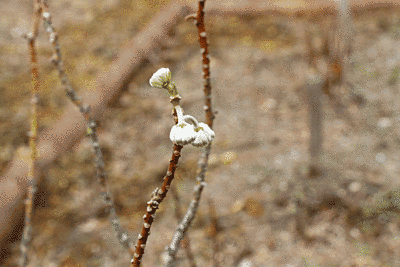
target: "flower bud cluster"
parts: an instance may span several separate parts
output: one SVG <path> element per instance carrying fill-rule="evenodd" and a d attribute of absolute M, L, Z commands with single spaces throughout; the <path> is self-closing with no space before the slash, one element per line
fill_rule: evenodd
<path fill-rule="evenodd" d="M 180 106 L 176 106 L 175 109 L 177 113 L 178 117 L 178 123 L 172 127 L 170 134 L 170 140 L 175 143 L 179 145 L 183 145 L 192 144 L 193 146 L 200 147 L 208 145 L 215 137 L 215 133 L 208 125 L 204 123 L 200 123 L 193 117 L 189 115 L 183 115 L 183 112 Z"/>
<path fill-rule="evenodd" d="M 196 147 L 200 147 L 208 145 L 215 137 L 215 133 L 207 124 L 203 123 L 199 123 L 193 116 L 187 115 L 183 115 L 182 109 L 179 105 L 179 101 L 180 97 L 179 97 L 177 89 L 175 85 L 171 80 L 171 71 L 167 68 L 160 68 L 157 72 L 153 74 L 149 82 L 152 87 L 160 88 L 168 90 L 168 92 L 173 100 L 178 100 L 175 104 L 171 99 L 171 103 L 173 103 L 178 119 L 178 123 L 172 127 L 170 134 L 170 140 L 174 143 L 181 146 L 191 144 Z"/>

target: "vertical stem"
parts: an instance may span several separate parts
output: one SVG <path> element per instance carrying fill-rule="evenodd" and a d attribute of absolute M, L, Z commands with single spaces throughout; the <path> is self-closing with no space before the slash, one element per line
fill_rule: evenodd
<path fill-rule="evenodd" d="M 191 243 L 190 239 L 188 235 L 186 235 L 183 240 L 182 242 L 184 245 L 186 256 L 188 259 L 190 267 L 195 267 L 197 266 L 195 262 L 194 256 L 192 252 L 190 243 Z M 174 187 L 171 187 L 171 192 L 173 196 L 175 204 L 175 215 L 179 223 L 183 218 L 180 207 L 180 199 L 178 193 Z"/>
<path fill-rule="evenodd" d="M 133 267 L 139 267 L 141 262 L 142 257 L 144 253 L 147 241 L 150 234 L 150 229 L 155 217 L 155 214 L 160 204 L 165 198 L 167 193 L 170 188 L 180 156 L 181 150 L 183 147 L 174 143 L 173 151 L 169 166 L 161 189 L 156 188 L 153 192 L 151 199 L 147 204 L 147 210 L 144 216 L 144 222 L 140 233 L 138 236 L 138 240 L 136 244 L 136 249 L 133 257 L 131 262 Z"/>
<path fill-rule="evenodd" d="M 209 238 L 211 239 L 212 247 L 212 259 L 213 265 L 214 267 L 218 267 L 219 263 L 217 257 L 219 250 L 219 246 L 217 238 L 220 227 L 219 226 L 216 210 L 212 199 L 208 199 L 209 209 L 209 215 L 211 222 L 211 224 L 209 230 Z"/>
<path fill-rule="evenodd" d="M 37 153 L 36 149 L 37 141 L 38 117 L 38 109 L 37 105 L 39 100 L 39 91 L 40 87 L 39 80 L 39 75 L 35 44 L 36 36 L 37 38 L 41 13 L 40 2 L 39 0 L 34 0 L 34 15 L 32 32 L 27 36 L 31 67 L 32 79 L 31 114 L 30 124 L 29 141 L 30 155 L 28 163 L 28 188 L 27 197 L 25 203 L 25 217 L 23 234 L 20 246 L 21 256 L 19 264 L 23 267 L 27 265 L 28 261 L 28 247 L 30 246 L 32 225 L 31 227 L 34 194 L 36 190 L 35 183 L 35 169 Z"/>
<path fill-rule="evenodd" d="M 204 20 L 204 12 L 205 0 L 200 0 L 199 3 L 196 20 L 197 20 L 196 27 L 197 25 L 199 36 L 199 41 L 201 49 L 203 60 L 202 58 L 203 72 L 204 86 L 205 104 L 204 108 L 206 115 L 206 122 L 210 128 L 212 128 L 214 116 L 212 111 L 211 96 L 210 70 L 210 58 L 208 52 L 208 45 L 207 34 L 205 29 Z"/>
<path fill-rule="evenodd" d="M 48 5 L 46 0 L 42 0 L 41 5 L 42 5 L 43 13 L 44 26 L 49 36 L 49 40 L 52 45 L 53 49 L 52 61 L 57 69 L 61 83 L 63 86 L 67 96 L 79 109 L 80 112 L 87 122 L 87 133 L 91 139 L 95 154 L 95 164 L 98 181 L 101 187 L 101 191 L 100 194 L 107 207 L 107 211 L 109 212 L 109 217 L 117 237 L 122 246 L 133 254 L 133 242 L 123 227 L 121 227 L 119 218 L 115 210 L 115 206 L 110 192 L 107 187 L 107 174 L 105 170 L 105 165 L 97 134 L 97 125 L 90 113 L 90 106 L 84 104 L 81 97 L 76 92 L 72 86 L 64 69 L 64 65 L 62 60 L 61 49 L 58 39 L 58 34 L 53 25 Z"/>

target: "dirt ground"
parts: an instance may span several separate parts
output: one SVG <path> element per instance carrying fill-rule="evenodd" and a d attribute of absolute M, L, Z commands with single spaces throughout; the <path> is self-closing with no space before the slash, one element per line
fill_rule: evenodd
<path fill-rule="evenodd" d="M 207 184 L 197 216 L 189 232 L 191 248 L 198 266 L 400 266 L 399 190 L 400 154 L 400 103 L 399 99 L 400 57 L 400 9 L 379 7 L 353 14 L 352 49 L 344 76 L 346 82 L 343 115 L 326 95 L 322 96 L 323 116 L 323 143 L 321 157 L 321 175 L 314 179 L 308 179 L 310 160 L 309 98 L 305 73 L 307 48 L 303 32 L 309 31 L 314 46 L 321 48 L 327 29 L 333 29 L 334 16 L 287 16 L 275 13 L 268 16 L 206 16 L 210 45 L 213 100 L 213 107 L 218 112 L 214 125 L 216 134 L 207 175 Z M 182 99 L 182 105 L 186 113 L 204 122 L 201 60 L 195 26 L 188 22 L 177 25 L 160 51 L 155 51 L 143 71 L 131 84 L 128 91 L 108 111 L 99 131 L 100 142 L 104 153 L 109 177 L 108 185 L 113 195 L 122 224 L 135 240 L 139 232 L 147 202 L 154 188 L 159 187 L 168 165 L 172 145 L 168 136 L 173 123 L 168 95 L 148 85 L 150 75 L 161 67 L 169 67 Z M 29 266 L 129 266 L 130 257 L 117 240 L 104 211 L 95 174 L 91 144 L 85 139 L 67 154 L 63 155 L 44 174 L 44 185 L 39 194 L 33 221 L 33 237 Z M 162 1 L 58 1 L 49 3 L 55 25 L 58 29 L 67 72 L 77 90 L 90 90 L 97 73 L 108 68 L 119 47 L 141 30 L 152 17 L 158 14 Z M 1 173 L 16 152 L 28 144 L 30 79 L 26 43 L 17 35 L 29 28 L 31 1 L 20 0 L 18 5 L 3 1 L 0 43 L 0 169 Z M 164 248 L 169 244 L 177 224 L 175 208 L 184 213 L 192 195 L 198 158 L 203 150 L 185 146 L 173 186 L 179 202 L 170 193 L 162 204 L 152 228 L 142 266 L 161 266 Z M 41 129 L 48 127 L 59 118 L 68 100 L 61 89 L 56 72 L 48 61 L 52 49 L 42 36 L 39 45 L 43 93 L 41 97 Z M 20 242 L 16 239 L 7 258 L 3 259 L 2 266 L 17 266 Z M 182 248 L 177 266 L 190 266 Z"/>

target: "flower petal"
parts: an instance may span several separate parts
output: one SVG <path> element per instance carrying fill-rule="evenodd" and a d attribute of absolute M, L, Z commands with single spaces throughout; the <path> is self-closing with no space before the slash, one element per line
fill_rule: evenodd
<path fill-rule="evenodd" d="M 175 143 L 179 145 L 185 145 L 189 144 L 193 141 L 195 140 L 197 134 L 194 130 L 194 126 L 186 123 L 181 123 L 173 126 L 170 133 L 170 140 Z"/>

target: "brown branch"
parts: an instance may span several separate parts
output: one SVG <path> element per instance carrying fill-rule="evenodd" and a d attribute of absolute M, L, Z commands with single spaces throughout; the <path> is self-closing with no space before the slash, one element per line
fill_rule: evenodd
<path fill-rule="evenodd" d="M 171 183 L 174 178 L 175 171 L 181 154 L 180 154 L 182 146 L 174 144 L 173 151 L 169 166 L 161 189 L 156 188 L 153 192 L 150 200 L 147 204 L 147 211 L 143 218 L 144 218 L 144 222 L 140 234 L 139 234 L 135 252 L 132 261 L 132 267 L 139 267 L 143 255 L 146 247 L 147 240 L 150 234 L 150 229 L 155 217 L 155 214 L 160 204 L 166 196 L 167 193 L 170 188 Z"/>
<path fill-rule="evenodd" d="M 201 49 L 203 59 L 202 59 L 204 87 L 205 103 L 204 109 L 206 114 L 206 122 L 210 128 L 212 128 L 214 116 L 212 111 L 211 102 L 211 94 L 210 71 L 210 58 L 208 52 L 208 45 L 207 34 L 205 29 L 204 20 L 204 12 L 205 0 L 200 0 L 197 13 L 197 21 L 196 25 L 198 29 L 199 37 L 199 41 Z"/>
<path fill-rule="evenodd" d="M 173 151 L 169 166 L 161 189 L 156 188 L 153 192 L 150 200 L 147 204 L 147 211 L 143 218 L 144 222 L 135 247 L 135 252 L 131 261 L 132 267 L 139 267 L 143 256 L 148 238 L 150 234 L 150 229 L 152 224 L 155 217 L 155 214 L 160 204 L 166 196 L 166 195 L 170 188 L 172 181 L 174 177 L 178 162 L 181 155 L 181 149 L 184 147 L 174 143 L 173 147 Z M 178 122 L 178 115 L 175 107 L 179 107 L 181 97 L 179 95 L 175 95 L 170 97 L 170 101 L 174 108 L 172 113 L 176 125 Z"/>
<path fill-rule="evenodd" d="M 28 183 L 27 196 L 25 203 L 25 216 L 23 233 L 20 248 L 21 254 L 19 262 L 19 265 L 23 267 L 27 265 L 28 261 L 28 249 L 30 245 L 32 228 L 31 224 L 33 207 L 33 201 L 36 189 L 35 176 L 35 170 L 37 151 L 37 140 L 38 118 L 38 106 L 40 85 L 39 82 L 39 75 L 35 43 L 39 30 L 39 24 L 41 15 L 40 0 L 34 0 L 34 15 L 32 32 L 26 36 L 28 43 L 30 58 L 32 78 L 31 112 L 31 120 L 29 136 L 29 141 L 30 155 L 28 161 L 28 172 L 27 179 Z"/>

